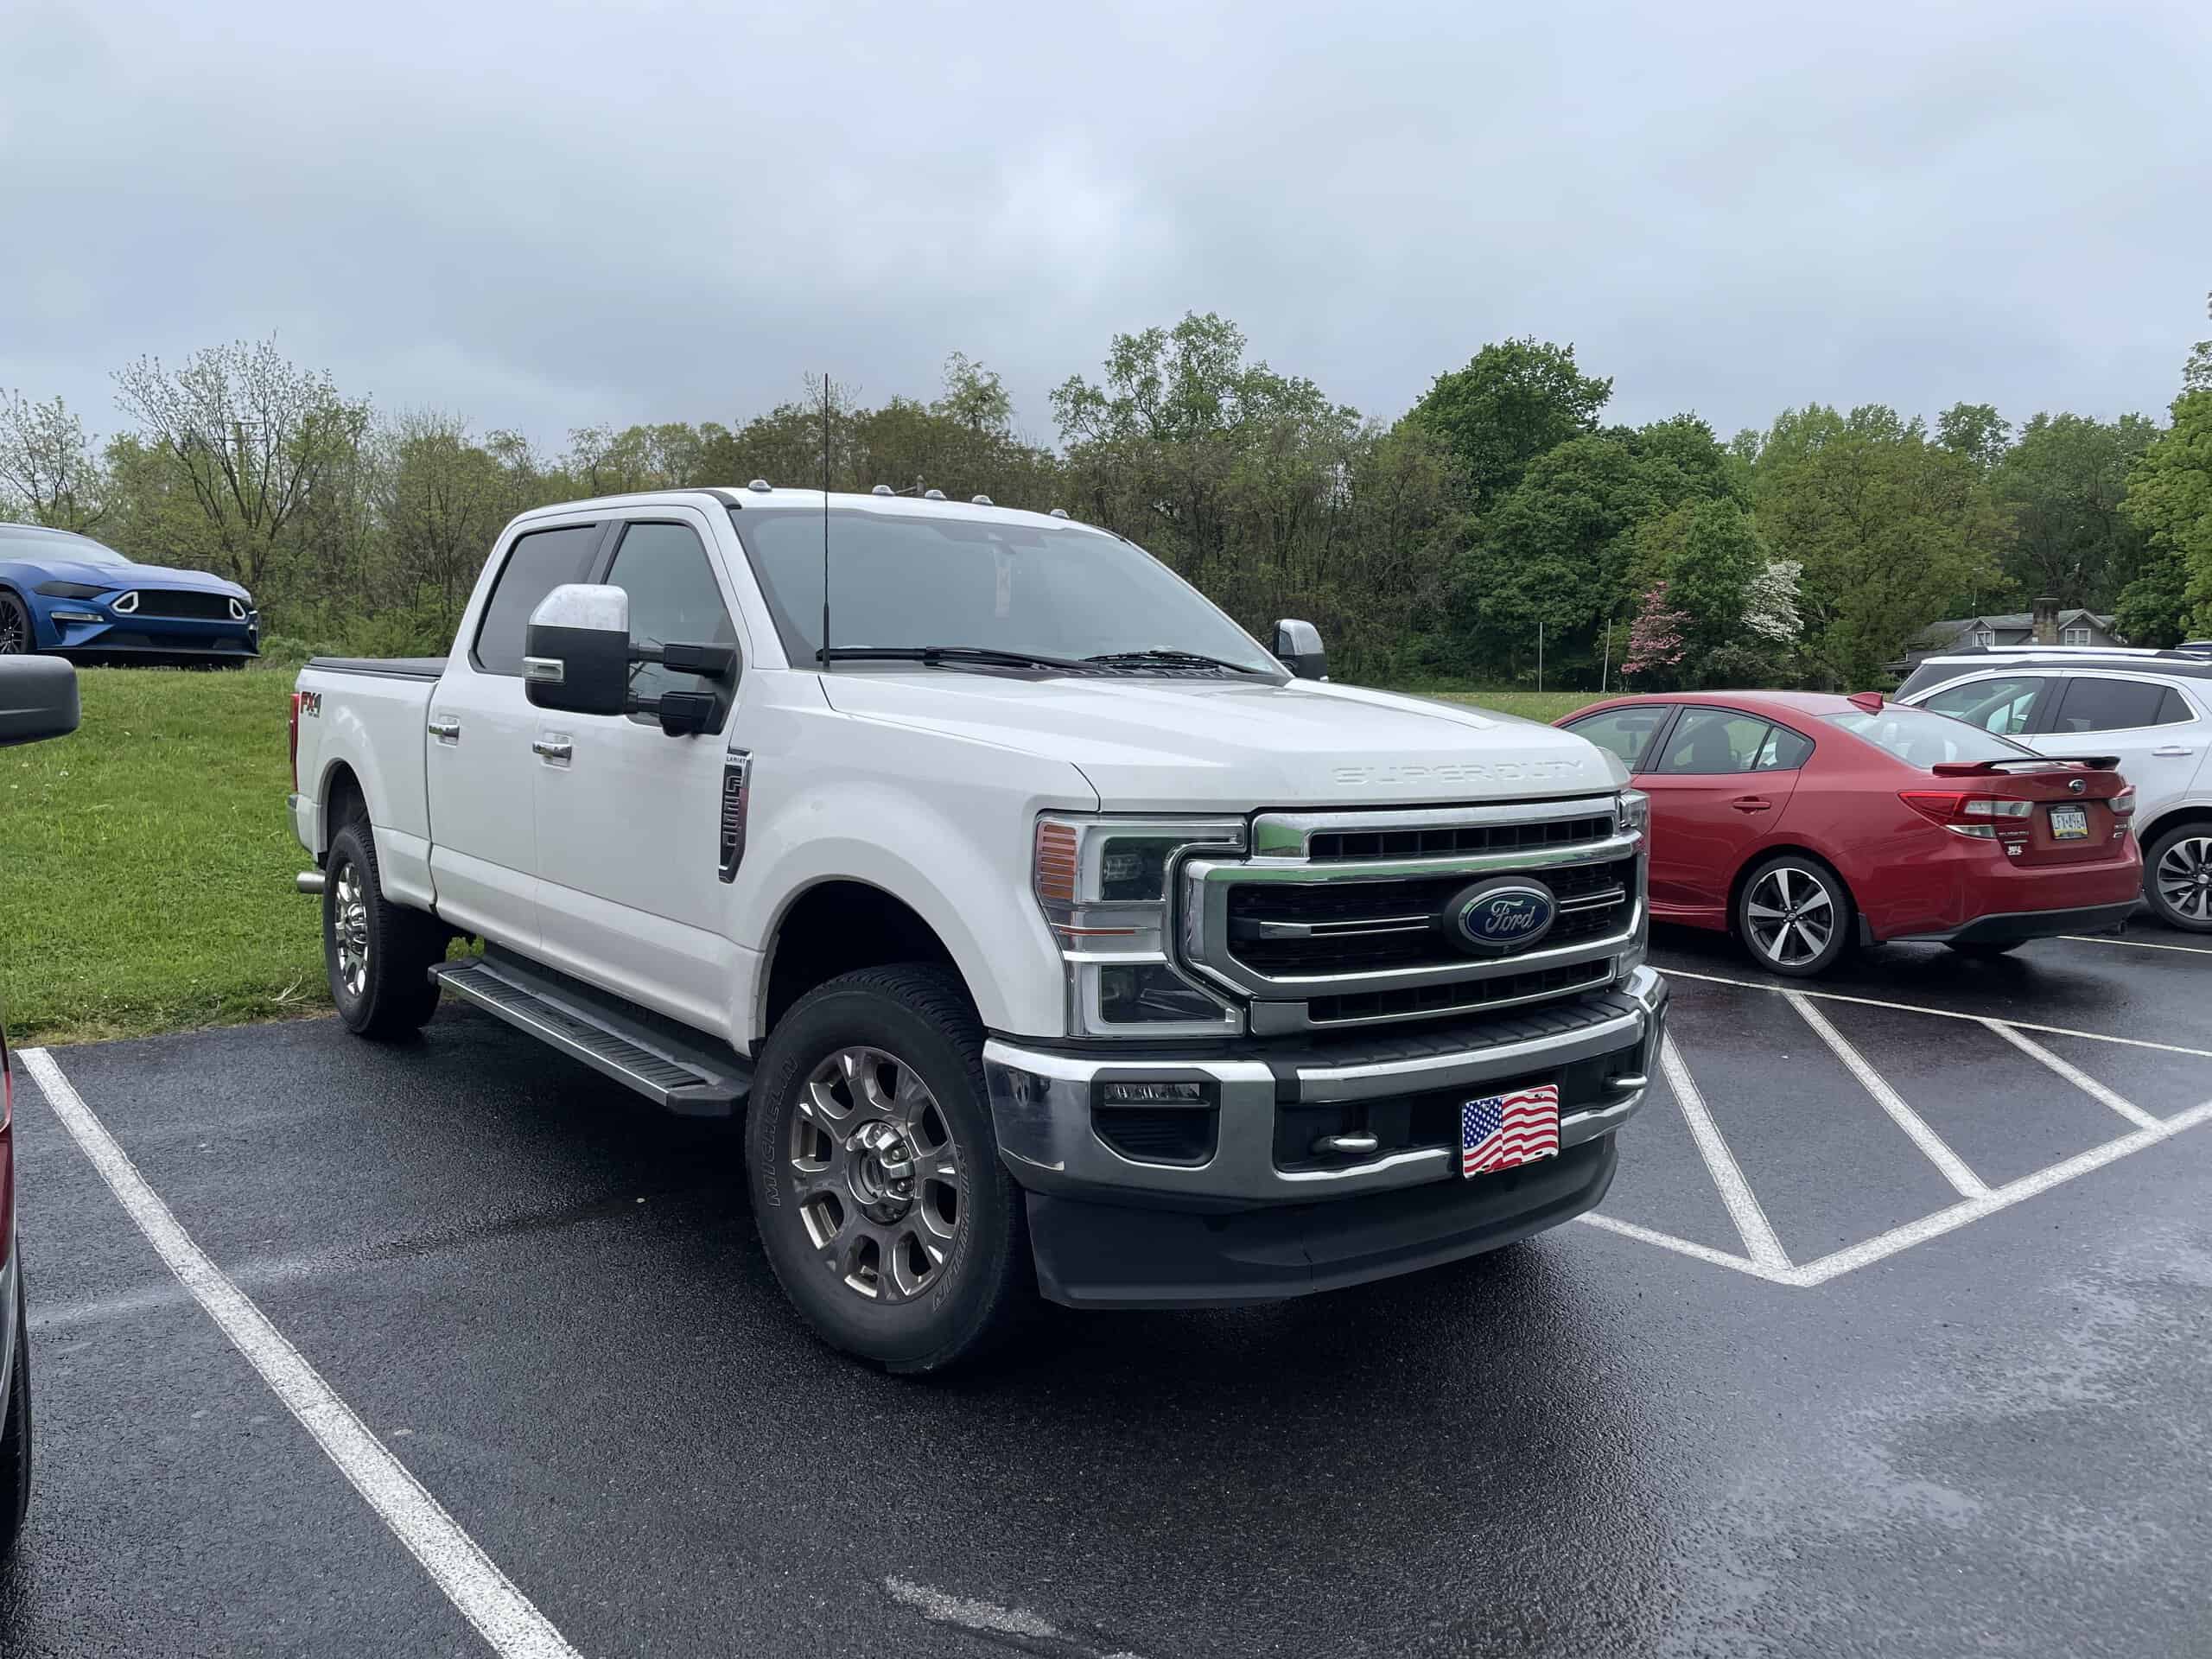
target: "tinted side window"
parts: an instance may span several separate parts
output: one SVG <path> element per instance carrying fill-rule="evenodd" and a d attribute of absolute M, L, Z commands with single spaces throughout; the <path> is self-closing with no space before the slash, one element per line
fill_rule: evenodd
<path fill-rule="evenodd" d="M 2195 718 L 2194 713 L 2188 702 L 2178 691 L 2168 687 L 2160 707 L 2158 724 L 2165 724 L 2186 722 Z"/>
<path fill-rule="evenodd" d="M 601 534 L 601 525 L 571 526 L 530 533 L 517 538 L 495 582 L 477 633 L 474 654 L 480 671 L 491 674 L 519 677 L 529 616 L 555 586 L 587 581 Z"/>
<path fill-rule="evenodd" d="M 1670 705 L 1650 705 L 1613 710 L 1567 723 L 1567 729 L 1613 753 L 1632 772 L 1642 769 L 1640 764 L 1656 733 L 1673 710 Z"/>
<path fill-rule="evenodd" d="M 1965 721 L 1998 735 L 2014 735 L 2033 729 L 2037 708 L 2048 702 L 2050 682 L 2037 677 L 2006 677 L 1974 681 L 1948 688 L 1926 699 L 1918 706 Z"/>
<path fill-rule="evenodd" d="M 1770 727 L 1766 741 L 1758 755 L 1755 769 L 1761 772 L 1796 770 L 1803 766 L 1815 749 L 1812 741 L 1798 733 L 1779 726 Z"/>
<path fill-rule="evenodd" d="M 736 636 L 703 546 L 696 532 L 681 524 L 639 523 L 627 525 L 606 581 L 628 593 L 631 640 L 635 644 L 658 645 L 674 643 L 736 645 Z M 726 697 L 729 683 L 670 671 L 656 664 L 641 664 L 632 671 L 632 689 L 640 697 L 653 698 L 666 691 L 703 690 Z"/>
<path fill-rule="evenodd" d="M 1768 744 L 1770 723 L 1750 715 L 1719 709 L 1694 709 L 1686 710 L 1668 741 L 1656 771 L 1661 773 L 1703 775 L 1750 772 L 1757 766 Z"/>
<path fill-rule="evenodd" d="M 2167 688 L 2149 682 L 2082 678 L 2069 682 L 2053 731 L 2063 734 L 2076 734 L 2140 728 L 2160 723 Z"/>

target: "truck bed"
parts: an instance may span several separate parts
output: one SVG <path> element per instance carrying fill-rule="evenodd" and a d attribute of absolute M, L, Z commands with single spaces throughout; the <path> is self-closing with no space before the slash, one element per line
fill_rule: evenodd
<path fill-rule="evenodd" d="M 445 657 L 392 658 L 383 658 L 314 657 L 305 664 L 308 668 L 341 673 L 382 676 L 435 682 L 444 675 L 448 658 Z"/>

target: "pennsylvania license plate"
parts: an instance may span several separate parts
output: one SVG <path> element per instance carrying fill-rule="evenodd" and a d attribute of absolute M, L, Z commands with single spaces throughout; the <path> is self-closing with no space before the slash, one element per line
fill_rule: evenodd
<path fill-rule="evenodd" d="M 1471 1178 L 1559 1154 L 1559 1091 L 1555 1084 L 1543 1084 L 1467 1101 L 1462 1110 L 1462 1175 Z"/>
<path fill-rule="evenodd" d="M 2051 807 L 2050 816 L 2053 838 L 2059 840 L 2088 838 L 2089 833 L 2088 820 L 2086 807 L 2076 805 L 2059 805 Z"/>

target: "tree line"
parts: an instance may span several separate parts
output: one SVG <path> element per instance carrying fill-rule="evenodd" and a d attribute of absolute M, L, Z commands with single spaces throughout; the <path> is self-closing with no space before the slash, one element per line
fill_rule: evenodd
<path fill-rule="evenodd" d="M 1725 442 L 1694 413 L 1634 426 L 1605 422 L 1612 380 L 1584 372 L 1572 347 L 1523 338 L 1487 345 L 1393 422 L 1374 419 L 1251 356 L 1242 331 L 1219 315 L 1116 336 L 1096 376 L 1072 375 L 1050 394 L 1055 442 L 1024 435 L 998 373 L 956 353 L 936 397 L 864 403 L 852 388 L 826 383 L 746 420 L 580 428 L 552 454 L 521 434 L 435 411 L 379 410 L 263 341 L 207 348 L 177 366 L 144 357 L 114 375 L 122 428 L 98 443 L 60 398 L 0 397 L 0 515 L 86 531 L 142 561 L 216 569 L 255 592 L 273 655 L 328 650 L 395 653 L 443 649 L 499 526 L 532 505 L 648 488 L 748 481 L 988 495 L 1002 506 L 1062 507 L 1147 546 L 1261 635 L 1285 614 L 1316 621 L 1341 676 L 1380 683 L 1530 683 L 1561 686 L 1871 685 L 1936 619 L 2024 608 L 2037 594 L 2105 612 L 2138 644 L 2212 632 L 2212 341 L 2196 346 L 2166 420 L 2041 412 L 2016 427 L 1991 405 L 1958 404 L 1929 423 L 1885 406 L 1796 406 Z"/>

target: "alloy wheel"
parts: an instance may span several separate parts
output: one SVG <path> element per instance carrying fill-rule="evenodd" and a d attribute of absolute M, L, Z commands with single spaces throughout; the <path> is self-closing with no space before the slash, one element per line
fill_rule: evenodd
<path fill-rule="evenodd" d="M 941 1281 L 963 1224 L 962 1156 L 950 1119 L 914 1067 L 880 1048 L 854 1046 L 839 1049 L 817 1065 L 804 1084 L 791 1124 L 786 1152 L 787 1170 L 808 1241 L 822 1265 L 855 1294 L 880 1304 L 902 1303 L 927 1293 Z"/>
<path fill-rule="evenodd" d="M 337 949 L 340 981 L 347 996 L 356 998 L 364 995 L 369 969 L 371 948 L 365 890 L 356 865 L 349 859 L 341 861 L 332 877 L 333 925 Z"/>
<path fill-rule="evenodd" d="M 2192 922 L 2212 922 L 2212 836 L 2192 836 L 2176 841 L 2164 851 L 2153 875 L 2161 902 L 2175 912 Z"/>
<path fill-rule="evenodd" d="M 1757 952 L 1777 966 L 1801 966 L 1819 957 L 1830 946 L 1839 918 L 1834 897 L 1820 877 L 1804 868 L 1780 865 L 1760 876 L 1751 889 L 1746 905 L 1746 931 Z"/>
<path fill-rule="evenodd" d="M 19 603 L 11 597 L 0 597 L 0 655 L 27 654 L 30 649 L 29 621 L 26 614 Z"/>

